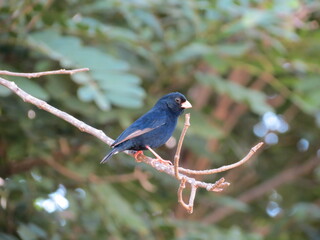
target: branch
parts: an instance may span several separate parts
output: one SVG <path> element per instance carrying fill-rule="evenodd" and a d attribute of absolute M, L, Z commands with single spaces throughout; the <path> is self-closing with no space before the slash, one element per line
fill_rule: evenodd
<path fill-rule="evenodd" d="M 190 115 L 186 113 L 185 125 L 180 137 L 176 153 L 174 159 L 174 167 L 158 162 L 153 159 L 142 154 L 138 155 L 138 159 L 158 170 L 174 177 L 180 181 L 180 186 L 178 190 L 178 198 L 179 202 L 189 213 L 193 213 L 193 205 L 197 188 L 204 188 L 208 191 L 213 191 L 218 192 L 223 191 L 224 188 L 231 184 L 227 182 L 222 178 L 215 183 L 210 183 L 199 181 L 194 178 L 184 175 L 187 174 L 196 174 L 200 175 L 207 174 L 211 174 L 226 171 L 241 165 L 250 159 L 263 144 L 261 142 L 251 149 L 247 156 L 240 161 L 236 163 L 216 169 L 207 170 L 201 171 L 179 168 L 179 163 L 181 150 L 184 138 L 188 128 L 190 125 Z M 103 131 L 92 127 L 68 114 L 50 105 L 44 101 L 32 96 L 18 87 L 15 83 L 0 77 L 0 84 L 8 88 L 25 101 L 34 105 L 68 122 L 79 129 L 81 131 L 92 135 L 109 145 L 113 144 L 113 139 L 104 134 Z M 14 73 L 6 71 L 0 71 L 0 74 L 6 75 L 28 77 L 28 78 L 56 74 L 72 74 L 78 72 L 86 71 L 89 69 L 82 69 L 68 70 L 60 69 L 62 70 L 34 73 Z M 56 162 L 52 161 L 53 162 L 46 162 L 49 164 L 62 174 L 67 175 L 75 180 L 83 181 L 78 175 L 72 172 L 68 169 Z M 182 194 L 187 182 L 191 187 L 191 192 L 188 204 L 184 203 L 182 196 Z M 126 153 L 132 156 L 132 152 L 126 151 Z M 91 181 L 96 181 L 94 177 L 91 177 Z"/>
<path fill-rule="evenodd" d="M 20 77 L 35 78 L 47 75 L 67 74 L 69 74 L 71 75 L 75 73 L 89 71 L 89 68 L 82 68 L 80 69 L 68 70 L 62 69 L 58 70 L 41 72 L 33 73 L 20 73 L 12 72 L 4 70 L 0 70 L 0 75 L 16 76 Z"/>
<path fill-rule="evenodd" d="M 196 175 L 208 175 L 217 173 L 224 172 L 231 169 L 235 168 L 243 164 L 249 160 L 263 145 L 265 143 L 261 142 L 260 142 L 250 149 L 249 153 L 242 159 L 239 161 L 233 164 L 228 165 L 220 167 L 220 168 L 204 170 L 193 170 L 182 168 L 180 166 L 179 171 L 187 174 Z"/>
<path fill-rule="evenodd" d="M 184 127 L 181 134 L 178 144 L 175 156 L 174 157 L 174 169 L 175 177 L 178 179 L 180 179 L 179 174 L 179 169 L 178 171 L 179 166 L 179 162 L 181 150 L 185 135 L 190 125 L 190 113 L 189 113 L 185 115 L 185 122 Z"/>
<path fill-rule="evenodd" d="M 186 179 L 182 177 L 178 191 L 178 201 L 188 212 L 190 215 L 193 211 L 193 206 L 196 193 L 197 187 L 198 186 L 192 185 L 191 186 L 191 191 L 189 200 L 189 204 L 186 204 L 183 199 L 183 194 L 182 194 L 185 187 Z"/>

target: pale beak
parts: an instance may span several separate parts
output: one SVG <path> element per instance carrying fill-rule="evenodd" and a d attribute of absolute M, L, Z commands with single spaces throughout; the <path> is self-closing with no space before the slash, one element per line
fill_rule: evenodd
<path fill-rule="evenodd" d="M 192 106 L 189 101 L 186 100 L 186 101 L 181 104 L 181 107 L 185 109 L 188 108 L 192 108 Z"/>

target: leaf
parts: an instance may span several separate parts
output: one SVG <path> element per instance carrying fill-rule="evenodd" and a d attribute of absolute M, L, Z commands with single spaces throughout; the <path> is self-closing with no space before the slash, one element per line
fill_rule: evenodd
<path fill-rule="evenodd" d="M 23 79 L 19 78 L 14 81 L 18 86 L 30 94 L 36 97 L 46 101 L 49 100 L 49 96 L 46 90 L 43 88 L 37 83 L 36 84 L 36 80 L 30 80 L 25 78 Z"/>
<path fill-rule="evenodd" d="M 247 28 L 252 28 L 260 25 L 260 26 L 272 24 L 272 23 L 277 20 L 274 17 L 273 13 L 270 13 L 270 12 L 258 9 L 248 9 L 243 16 L 241 20 L 241 23 Z"/>
<path fill-rule="evenodd" d="M 106 85 L 113 85 L 117 84 L 120 85 L 124 85 L 124 84 L 133 86 L 136 85 L 140 84 L 141 80 L 136 76 L 131 74 L 120 72 L 108 72 L 108 74 L 106 76 L 104 72 L 95 71 L 97 72 L 92 73 L 92 75 L 95 79 L 99 80 L 100 84 L 104 86 L 108 89 L 113 88 Z"/>
<path fill-rule="evenodd" d="M 3 240 L 18 240 L 18 238 L 14 237 L 16 236 L 6 234 L 4 233 L 0 233 L 0 239 Z"/>
<path fill-rule="evenodd" d="M 63 67 L 71 68 L 80 67 L 89 67 L 91 72 L 75 74 L 70 77 L 77 83 L 81 85 L 77 92 L 79 99 L 85 102 L 89 102 L 94 101 L 99 108 L 103 110 L 109 110 L 112 104 L 123 107 L 136 108 L 141 106 L 144 95 L 144 91 L 140 85 L 141 81 L 139 77 L 128 72 L 129 68 L 129 64 L 125 61 L 118 59 L 96 47 L 84 46 L 79 38 L 71 36 L 62 36 L 57 32 L 49 31 L 33 33 L 29 39 L 29 45 L 47 55 L 54 60 L 58 60 Z"/>
<path fill-rule="evenodd" d="M 140 19 L 143 23 L 149 26 L 155 33 L 157 37 L 162 38 L 163 34 L 162 26 L 161 25 L 158 19 L 152 14 L 150 12 L 139 9 L 136 9 L 134 12 L 135 16 Z"/>
<path fill-rule="evenodd" d="M 48 54 L 52 58 L 61 62 L 63 66 L 68 67 L 74 66 L 83 67 L 88 67 L 92 70 L 128 70 L 129 66 L 126 62 L 117 59 L 110 55 L 99 50 L 95 48 L 91 47 L 82 46 L 81 40 L 79 38 L 71 36 L 62 36 L 58 33 L 53 31 L 43 31 L 31 35 L 29 42 L 32 46 L 41 51 Z"/>
<path fill-rule="evenodd" d="M 309 94 L 311 92 L 318 92 L 320 87 L 320 83 L 319 79 L 317 75 L 307 75 L 309 76 L 305 76 L 301 79 L 298 80 L 300 81 L 296 81 L 294 86 L 296 90 L 300 92 Z"/>
<path fill-rule="evenodd" d="M 192 120 L 191 118 L 192 124 L 192 128 L 189 128 L 188 131 L 192 134 L 196 136 L 202 137 L 206 139 L 216 138 L 220 138 L 223 136 L 223 132 L 213 125 L 212 122 L 207 121 L 207 118 L 206 120 L 205 116 L 198 112 L 193 110 L 189 110 L 192 116 Z"/>
<path fill-rule="evenodd" d="M 121 90 L 117 92 L 114 91 L 109 93 L 108 97 L 111 102 L 116 105 L 120 107 L 122 107 L 137 108 L 142 107 L 143 103 L 140 96 L 138 95 L 144 95 L 144 92 L 137 88 L 138 89 L 131 89 L 127 88 L 129 89 L 122 89 L 125 91 L 121 92 Z"/>
<path fill-rule="evenodd" d="M 92 86 L 88 85 L 86 85 L 81 87 L 80 87 L 77 92 L 79 97 L 79 99 L 80 99 L 85 102 L 88 102 L 94 99 L 95 97 L 95 91 Z"/>
<path fill-rule="evenodd" d="M 247 43 L 239 43 L 237 44 L 219 44 L 218 46 L 214 46 L 212 49 L 212 51 L 216 54 L 218 54 L 230 56 L 240 56 L 244 54 L 251 49 L 251 44 Z"/>
<path fill-rule="evenodd" d="M 320 82 L 317 75 L 314 75 L 310 74 L 295 82 L 294 87 L 296 91 L 292 96 L 292 100 L 304 111 L 307 113 L 312 114 L 316 113 L 319 110 L 320 106 L 320 97 L 319 92 Z"/>
<path fill-rule="evenodd" d="M 313 114 L 317 112 L 319 109 L 319 102 L 315 102 L 311 99 L 308 97 L 304 97 L 296 94 L 291 97 L 291 98 L 294 103 L 298 106 L 299 106 L 300 109 L 309 114 Z"/>
<path fill-rule="evenodd" d="M 129 29 L 113 25 L 108 25 L 99 21 L 96 19 L 88 17 L 82 17 L 82 18 L 78 20 L 74 23 L 74 21 L 70 21 L 69 25 L 74 25 L 74 24 L 79 26 L 84 27 L 91 30 L 94 29 L 97 31 L 101 32 L 103 35 L 109 39 L 115 40 L 120 41 L 118 40 L 133 41 L 137 41 L 139 40 L 139 36 L 135 33 Z"/>
<path fill-rule="evenodd" d="M 196 73 L 196 79 L 200 82 L 206 85 L 213 87 L 218 93 L 227 95 L 235 101 L 244 103 L 248 105 L 252 111 L 256 113 L 261 115 L 269 111 L 273 112 L 273 108 L 266 102 L 267 98 L 265 94 L 261 92 L 254 90 L 246 88 L 238 84 L 231 81 L 225 80 L 215 75 L 208 75 L 201 73 Z"/>
<path fill-rule="evenodd" d="M 229 207 L 242 212 L 247 212 L 249 211 L 249 207 L 248 204 L 245 203 L 234 198 L 226 196 L 213 196 L 215 197 L 211 197 L 213 201 L 218 203 L 219 204 L 223 206 Z"/>
<path fill-rule="evenodd" d="M 305 222 L 309 220 L 320 220 L 320 207 L 315 204 L 310 203 L 306 203 L 300 202 L 302 203 L 297 203 L 292 209 L 292 216 L 294 216 L 294 217 L 302 222 Z"/>
<path fill-rule="evenodd" d="M 94 101 L 100 109 L 105 110 L 109 110 L 111 106 L 110 107 L 110 103 L 105 95 L 101 93 L 97 92 L 96 93 L 94 97 Z"/>
<path fill-rule="evenodd" d="M 72 78 L 74 81 L 75 82 L 79 84 L 85 84 L 89 81 L 90 77 L 90 74 L 83 72 L 79 72 L 81 73 L 74 74 L 72 77 Z"/>
<path fill-rule="evenodd" d="M 242 232 L 240 228 L 238 226 L 234 226 L 230 228 L 229 228 L 226 233 L 223 239 L 234 240 L 262 240 L 262 238 L 261 236 L 257 234 L 251 233 Z"/>
<path fill-rule="evenodd" d="M 0 96 L 5 97 L 9 96 L 12 92 L 7 88 L 1 85 L 0 86 Z"/>
<path fill-rule="evenodd" d="M 46 232 L 36 225 L 32 223 L 28 223 L 30 224 L 20 224 L 17 230 L 17 231 L 19 235 L 22 240 L 32 240 L 40 238 L 47 238 L 47 236 Z"/>
<path fill-rule="evenodd" d="M 205 44 L 199 43 L 191 43 L 191 44 L 186 46 L 174 54 L 169 61 L 175 63 L 182 63 L 190 61 L 195 59 L 212 53 L 213 52 L 213 48 Z"/>
<path fill-rule="evenodd" d="M 139 214 L 133 210 L 130 203 L 128 202 L 121 196 L 118 193 L 114 188 L 107 184 L 104 185 L 91 185 L 91 187 L 95 192 L 97 194 L 103 198 L 105 202 L 106 211 L 110 214 L 114 221 L 124 227 L 128 227 L 128 228 L 138 232 L 142 235 L 146 235 L 150 233 L 147 227 L 147 223 L 143 220 Z"/>

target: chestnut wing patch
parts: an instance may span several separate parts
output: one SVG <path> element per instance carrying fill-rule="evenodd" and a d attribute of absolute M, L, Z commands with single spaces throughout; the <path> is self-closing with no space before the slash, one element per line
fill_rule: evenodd
<path fill-rule="evenodd" d="M 142 130 L 137 130 L 134 132 L 130 134 L 125 138 L 113 145 L 112 143 L 112 146 L 116 146 L 123 142 L 127 141 L 128 140 L 139 136 L 143 134 L 151 131 L 155 129 L 156 128 L 146 128 Z"/>
<path fill-rule="evenodd" d="M 124 142 L 137 137 L 154 130 L 165 124 L 166 124 L 167 120 L 166 114 L 156 109 L 151 109 L 151 110 L 138 119 L 136 121 L 120 134 L 120 135 L 114 142 L 114 143 L 110 146 L 115 147 Z"/>

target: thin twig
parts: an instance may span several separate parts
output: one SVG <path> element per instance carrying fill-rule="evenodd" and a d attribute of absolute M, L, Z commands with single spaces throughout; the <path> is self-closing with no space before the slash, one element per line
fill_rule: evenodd
<path fill-rule="evenodd" d="M 67 74 L 69 74 L 71 75 L 75 73 L 89 71 L 89 68 L 80 68 L 82 69 L 67 70 L 63 69 L 51 71 L 47 71 L 34 73 L 22 73 L 12 72 L 4 70 L 0 70 L 0 75 L 16 76 L 20 77 L 35 78 L 47 75 Z"/>
<path fill-rule="evenodd" d="M 188 212 L 190 212 L 190 208 L 189 205 L 186 204 L 183 199 L 183 191 L 185 188 L 186 179 L 183 177 L 182 179 L 181 177 L 180 185 L 178 189 L 178 201 L 182 206 L 183 207 L 186 209 L 187 209 Z"/>
<path fill-rule="evenodd" d="M 193 211 L 194 200 L 196 195 L 197 186 L 193 185 L 191 185 L 191 191 L 189 199 L 189 203 L 187 204 L 184 202 L 183 197 L 183 190 L 185 189 L 186 185 L 186 180 L 183 176 L 181 179 L 180 185 L 178 191 L 178 202 L 186 209 L 189 214 L 191 214 Z"/>
<path fill-rule="evenodd" d="M 208 175 L 217 173 L 224 172 L 228 170 L 232 169 L 244 164 L 246 162 L 262 147 L 264 143 L 262 142 L 260 142 L 250 149 L 249 153 L 242 159 L 236 163 L 224 166 L 215 169 L 201 170 L 192 170 L 179 167 L 179 172 L 182 172 L 186 174 L 195 175 Z"/>
<path fill-rule="evenodd" d="M 178 169 L 179 167 L 179 162 L 181 150 L 183 144 L 184 138 L 188 129 L 190 125 L 190 113 L 186 113 L 188 114 L 185 114 L 185 122 L 184 127 L 181 133 L 181 135 L 178 144 L 176 152 L 174 158 L 174 169 L 175 177 L 179 180 L 180 178 Z"/>

